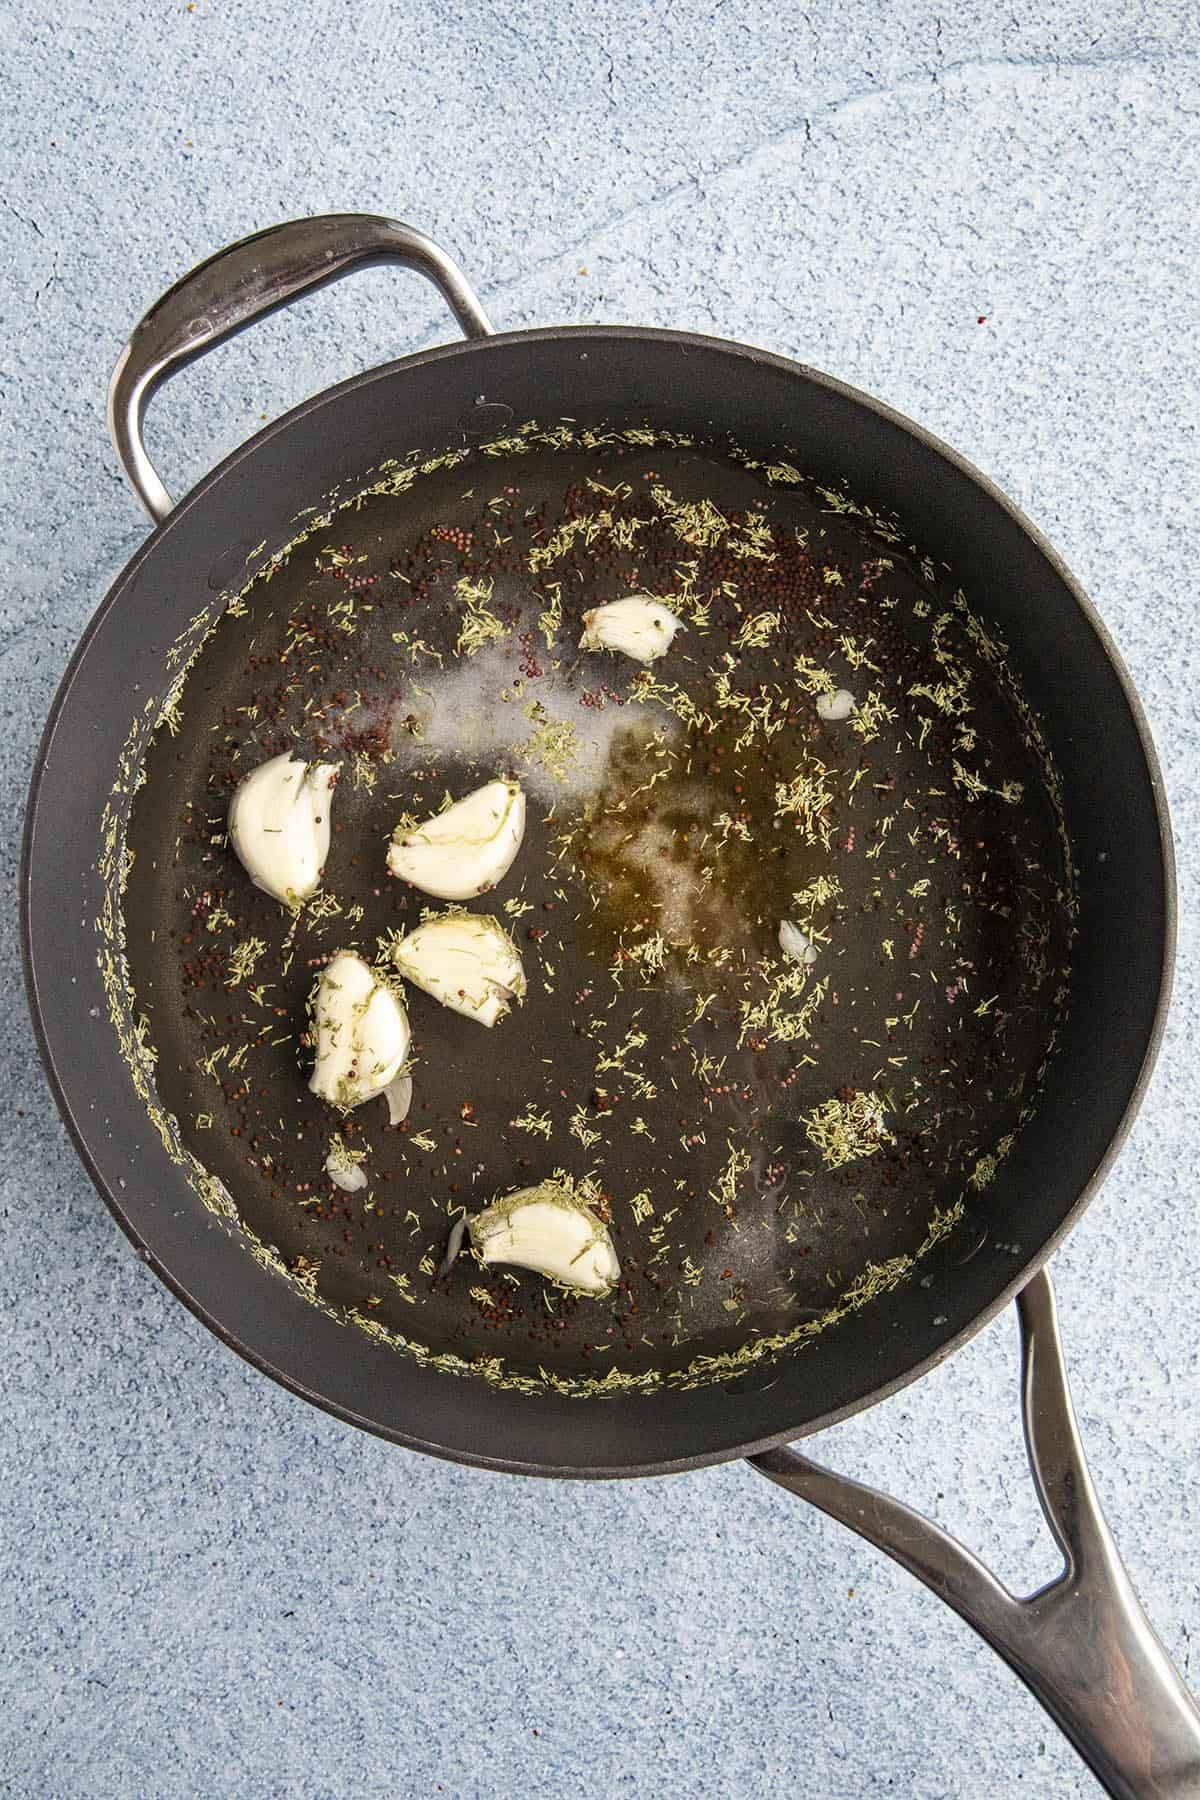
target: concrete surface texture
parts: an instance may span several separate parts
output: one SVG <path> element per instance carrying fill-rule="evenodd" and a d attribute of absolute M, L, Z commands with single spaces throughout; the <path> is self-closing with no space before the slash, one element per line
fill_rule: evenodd
<path fill-rule="evenodd" d="M 1106 1189 L 1054 1264 L 1079 1409 L 1099 1485 L 1140 1592 L 1182 1668 L 1197 1634 L 1198 1115 L 1196 882 L 1200 756 L 1195 619 L 1200 110 L 1196 6 L 1183 0 L 962 4 L 937 20 L 919 6 L 546 0 L 393 6 L 70 3 L 53 11 L 18 0 L 5 17 L 6 105 L 0 117 L 0 386 L 3 420 L 0 628 L 2 853 L 11 891 L 24 790 L 44 712 L 88 613 L 147 532 L 104 437 L 104 384 L 133 319 L 180 271 L 245 232 L 310 210 L 379 209 L 418 223 L 459 255 L 500 327 L 595 319 L 696 327 L 808 359 L 923 421 L 993 475 L 1049 535 L 1095 597 L 1147 700 L 1165 765 L 1181 854 L 1183 938 L 1173 1018 L 1149 1101 Z M 3 1433 L 0 1437 L 0 1791 L 16 1796 L 774 1796 L 1084 1796 L 1096 1786 L 1014 1677 L 923 1589 L 854 1539 L 738 1466 L 652 1484 L 579 1487 L 523 1483 L 431 1463 L 355 1433 L 273 1387 L 210 1338 L 129 1253 L 77 1163 L 46 1092 L 25 1018 L 12 904 L 2 918 Z M 1002 1319 L 928 1380 L 821 1440 L 817 1453 L 936 1512 L 1020 1587 L 1055 1568 L 1022 1467 L 1012 1318 Z M 179 380 L 154 408 L 150 444 L 176 492 L 281 408 L 357 368 L 450 334 L 431 289 L 379 270 L 276 319 Z"/>

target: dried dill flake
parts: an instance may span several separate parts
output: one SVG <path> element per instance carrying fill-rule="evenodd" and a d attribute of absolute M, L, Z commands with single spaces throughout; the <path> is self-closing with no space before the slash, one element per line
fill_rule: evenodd
<path fill-rule="evenodd" d="M 834 1169 L 856 1160 L 873 1155 L 893 1139 L 885 1125 L 890 1102 L 873 1092 L 855 1092 L 845 1098 L 835 1095 L 801 1118 L 807 1139 L 818 1151 L 826 1168 Z"/>

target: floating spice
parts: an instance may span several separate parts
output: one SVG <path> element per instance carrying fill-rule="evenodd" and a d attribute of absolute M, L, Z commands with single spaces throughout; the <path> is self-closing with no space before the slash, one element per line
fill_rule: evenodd
<path fill-rule="evenodd" d="M 808 1140 L 819 1152 L 826 1167 L 832 1170 L 852 1161 L 875 1154 L 886 1143 L 893 1141 L 885 1123 L 888 1102 L 873 1092 L 851 1092 L 831 1097 L 801 1120 Z"/>

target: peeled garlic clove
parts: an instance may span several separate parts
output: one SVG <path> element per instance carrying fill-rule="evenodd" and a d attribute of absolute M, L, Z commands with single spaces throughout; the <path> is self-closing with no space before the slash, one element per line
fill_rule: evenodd
<path fill-rule="evenodd" d="M 333 1138 L 324 1166 L 326 1174 L 342 1191 L 350 1193 L 360 1191 L 367 1186 L 368 1178 L 361 1164 L 365 1157 L 365 1152 L 351 1152 L 339 1134 Z"/>
<path fill-rule="evenodd" d="M 507 874 L 521 845 L 525 826 L 525 796 L 516 781 L 495 780 L 474 791 L 436 816 L 394 835 L 388 853 L 389 872 L 431 895 L 448 900 L 460 900 L 476 896 L 495 886 Z"/>
<path fill-rule="evenodd" d="M 607 1227 L 587 1203 L 562 1182 L 552 1179 L 502 1198 L 469 1221 L 472 1248 L 484 1265 L 511 1264 L 531 1270 L 568 1289 L 592 1296 L 608 1293 L 620 1277 L 620 1267 Z"/>
<path fill-rule="evenodd" d="M 309 1091 L 346 1112 L 383 1092 L 400 1071 L 409 1051 L 411 1029 L 403 1006 L 386 983 L 354 952 L 339 952 L 323 970 L 316 990 L 314 1012 L 316 1055 Z"/>
<path fill-rule="evenodd" d="M 231 799 L 228 816 L 229 837 L 236 855 L 256 885 L 293 910 L 319 889 L 330 840 L 331 795 L 340 764 L 309 763 L 285 752 L 260 765 L 242 780 Z"/>
<path fill-rule="evenodd" d="M 442 1004 L 490 1028 L 508 1012 L 513 998 L 523 997 L 527 983 L 517 948 L 497 918 L 454 911 L 426 921 L 401 940 L 392 953 L 400 974 Z"/>
<path fill-rule="evenodd" d="M 366 1187 L 368 1179 L 364 1170 L 356 1164 L 340 1165 L 331 1165 L 331 1160 L 327 1157 L 325 1167 L 331 1180 L 344 1192 L 351 1193 L 360 1191 Z"/>
<path fill-rule="evenodd" d="M 854 696 L 850 691 L 843 688 L 831 693 L 820 693 L 816 699 L 816 709 L 821 721 L 832 723 L 844 722 L 855 712 L 857 703 Z"/>
<path fill-rule="evenodd" d="M 584 631 L 579 646 L 584 650 L 609 650 L 625 654 L 645 664 L 655 661 L 667 652 L 677 632 L 683 628 L 681 620 L 659 601 L 648 595 L 634 595 L 608 603 L 583 614 Z"/>
<path fill-rule="evenodd" d="M 778 932 L 779 945 L 784 956 L 793 961 L 805 965 L 811 965 L 817 961 L 818 950 L 804 931 L 791 920 L 783 920 L 780 924 Z"/>

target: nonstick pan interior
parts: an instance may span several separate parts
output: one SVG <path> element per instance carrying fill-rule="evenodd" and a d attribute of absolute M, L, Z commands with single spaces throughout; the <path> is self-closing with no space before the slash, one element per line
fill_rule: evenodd
<path fill-rule="evenodd" d="M 134 804 L 123 906 L 130 977 L 159 1105 L 208 1202 L 243 1229 L 250 1249 L 322 1306 L 409 1354 L 511 1386 L 582 1391 L 720 1380 L 816 1335 L 904 1279 L 986 1189 L 1039 1100 L 1065 996 L 1073 885 L 1053 767 L 1002 654 L 948 571 L 849 494 L 808 484 L 787 460 L 737 459 L 647 433 L 575 433 L 567 425 L 434 462 L 376 471 L 355 504 L 304 521 L 289 553 L 244 589 L 178 674 Z M 410 993 L 417 1056 L 411 1117 L 392 1131 L 380 1101 L 342 1121 L 307 1092 L 306 1001 L 322 961 L 338 947 L 373 955 L 427 903 L 385 875 L 386 838 L 403 813 L 420 816 L 493 775 L 512 773 L 530 795 L 527 843 L 507 883 L 475 904 L 510 926 L 530 975 L 526 1004 L 490 1033 Z M 570 1297 L 525 1273 L 482 1270 L 468 1254 L 438 1275 L 454 1218 L 558 1168 L 598 1183 L 623 1268 L 618 1294 L 603 1303 Z M 283 749 L 342 762 L 323 896 L 294 922 L 245 878 L 224 837 L 229 793 L 255 763 Z M 582 612 L 633 590 L 661 596 L 688 627 L 647 681 L 631 661 L 578 651 Z M 368 1153 L 366 1194 L 343 1195 L 322 1168 L 334 1132 Z M 813 671 L 829 671 L 858 703 L 851 721 L 820 720 Z M 802 972 L 780 956 L 778 925 L 799 910 L 818 954 Z"/>

